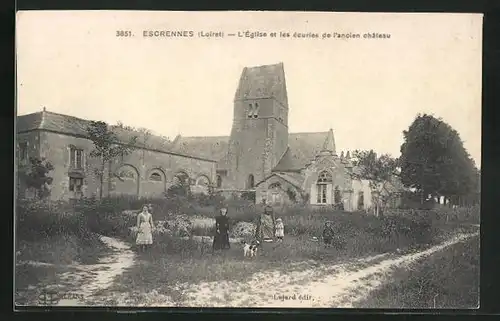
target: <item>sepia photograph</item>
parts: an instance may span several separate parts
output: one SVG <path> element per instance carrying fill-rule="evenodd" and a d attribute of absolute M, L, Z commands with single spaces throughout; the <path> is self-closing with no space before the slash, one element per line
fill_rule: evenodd
<path fill-rule="evenodd" d="M 289 308 L 479 309 L 481 166 L 482 15 L 462 13 L 371 13 L 235 11 L 215 12 L 135 11 L 19 11 L 16 16 L 15 221 L 13 234 L 15 247 L 14 308 L 41 307 Z"/>

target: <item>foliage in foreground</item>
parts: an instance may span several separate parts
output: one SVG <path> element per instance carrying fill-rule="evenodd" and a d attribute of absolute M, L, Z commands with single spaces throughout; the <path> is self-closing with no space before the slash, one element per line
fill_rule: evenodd
<path fill-rule="evenodd" d="M 434 244 L 441 241 L 456 224 L 463 222 L 469 222 L 478 216 L 479 208 L 468 209 L 421 211 L 410 210 L 387 213 L 383 218 L 364 213 L 351 213 L 328 209 L 313 209 L 306 207 L 296 206 L 276 211 L 276 217 L 282 217 L 285 225 L 285 235 L 296 241 L 292 246 L 306 252 L 298 256 L 296 251 L 290 255 L 312 258 L 321 256 L 309 247 L 300 245 L 314 236 L 320 239 L 325 221 L 332 221 L 335 232 L 343 245 L 341 250 L 353 256 L 390 251 L 421 245 Z M 182 213 L 189 217 L 213 217 L 217 214 L 216 205 L 209 203 L 214 200 L 202 198 L 196 200 L 180 197 L 165 199 L 139 199 L 118 197 L 100 200 L 94 199 L 85 199 L 73 205 L 62 202 L 18 202 L 17 211 L 17 239 L 29 242 L 73 236 L 79 240 L 93 244 L 97 234 L 116 237 L 133 242 L 133 235 L 130 230 L 136 223 L 136 215 L 145 203 L 153 204 L 155 221 L 165 220 L 176 213 Z M 198 245 L 190 245 L 188 241 L 171 239 L 168 235 L 155 235 L 155 251 L 171 255 L 176 251 L 185 255 L 198 256 L 200 250 Z M 242 222 L 254 222 L 261 211 L 259 207 L 243 200 L 228 201 L 230 221 L 232 225 Z M 213 235 L 213 225 L 205 225 L 194 229 L 192 234 L 209 236 Z"/>

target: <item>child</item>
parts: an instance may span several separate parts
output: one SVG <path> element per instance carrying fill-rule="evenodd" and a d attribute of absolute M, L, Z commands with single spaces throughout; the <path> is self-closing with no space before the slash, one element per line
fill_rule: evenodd
<path fill-rule="evenodd" d="M 327 246 L 332 245 L 334 236 L 334 233 L 333 228 L 331 222 L 327 221 L 325 224 L 323 231 L 323 239 L 325 246 Z"/>
<path fill-rule="evenodd" d="M 278 218 L 276 221 L 276 230 L 275 235 L 277 238 L 278 242 L 282 242 L 283 241 L 284 233 L 284 225 L 281 218 Z"/>

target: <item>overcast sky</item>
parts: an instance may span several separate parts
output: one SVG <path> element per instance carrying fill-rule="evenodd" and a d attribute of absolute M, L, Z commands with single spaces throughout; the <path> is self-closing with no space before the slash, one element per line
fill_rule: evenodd
<path fill-rule="evenodd" d="M 481 96 L 482 16 L 470 14 L 381 14 L 233 12 L 196 13 L 164 12 L 30 12 L 19 13 L 17 27 L 18 115 L 40 111 L 44 105 L 50 111 L 116 124 L 118 120 L 133 127 L 144 127 L 163 135 L 205 136 L 228 135 L 231 128 L 234 95 L 243 67 L 284 62 L 290 111 L 289 118 L 289 132 L 310 132 L 334 130 L 338 150 L 369 149 L 398 156 L 404 130 L 409 126 L 418 113 L 429 113 L 442 118 L 459 132 L 467 148 L 479 167 L 481 156 Z M 143 38 L 144 30 L 197 31 L 224 31 L 225 38 Z M 319 33 L 320 39 L 247 38 L 227 37 L 227 34 L 247 31 Z M 322 33 L 360 33 L 361 39 L 321 39 Z M 366 32 L 391 34 L 390 39 L 362 39 Z M 132 31 L 133 37 L 116 37 L 117 30 Z"/>

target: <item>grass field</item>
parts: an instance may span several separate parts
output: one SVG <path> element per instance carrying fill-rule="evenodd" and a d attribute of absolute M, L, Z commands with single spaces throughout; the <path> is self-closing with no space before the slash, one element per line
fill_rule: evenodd
<path fill-rule="evenodd" d="M 309 262 L 335 263 L 365 256 L 419 247 L 428 247 L 441 241 L 459 228 L 461 224 L 458 219 L 454 222 L 449 220 L 450 216 L 424 212 L 412 217 L 414 212 L 378 218 L 366 213 L 349 213 L 327 209 L 316 210 L 303 207 L 295 207 L 276 212 L 277 216 L 282 217 L 285 225 L 285 241 L 281 244 L 263 244 L 257 259 L 251 260 L 242 258 L 241 244 L 233 244 L 231 250 L 211 255 L 211 243 L 202 243 L 192 240 L 180 239 L 168 234 L 155 235 L 154 244 L 147 253 L 139 253 L 135 264 L 116 279 L 111 290 L 125 293 L 130 290 L 147 292 L 153 289 L 179 297 L 183 295 L 183 291 L 175 288 L 175 284 L 205 282 L 224 280 L 244 280 L 257 272 L 274 269 L 286 271 L 296 268 L 296 263 Z M 33 203 L 19 203 L 16 215 L 18 224 L 16 250 L 20 252 L 17 259 L 23 261 L 49 262 L 52 266 L 19 266 L 16 270 L 16 288 L 19 293 L 32 286 L 59 282 L 58 277 L 64 270 L 63 264 L 91 264 L 108 254 L 107 249 L 99 240 L 96 233 L 121 239 L 133 245 L 135 239 L 128 229 L 135 225 L 135 211 L 124 215 L 123 209 L 137 210 L 145 200 L 137 200 L 132 203 L 128 200 L 114 199 L 101 202 L 89 200 L 72 207 L 67 204 Z M 232 203 L 228 214 L 232 224 L 255 221 L 259 211 L 254 205 Z M 333 221 L 336 233 L 344 243 L 342 247 L 325 249 L 322 243 L 312 241 L 312 237 L 320 238 L 323 225 L 326 220 Z M 181 212 L 191 217 L 210 218 L 216 214 L 213 206 L 204 206 L 181 201 L 175 207 L 188 212 Z M 156 222 L 171 214 L 171 204 L 164 200 L 147 200 L 156 205 L 154 215 Z M 194 235 L 213 235 L 213 226 L 204 225 L 193 228 Z"/>
<path fill-rule="evenodd" d="M 356 304 L 357 308 L 369 307 L 392 308 L 477 308 L 479 303 L 479 276 L 480 271 L 479 260 L 479 235 L 466 242 L 457 244 L 443 252 L 437 253 L 419 262 L 412 264 L 409 269 L 399 269 L 394 271 L 388 283 L 371 293 L 367 299 Z"/>

